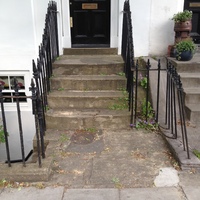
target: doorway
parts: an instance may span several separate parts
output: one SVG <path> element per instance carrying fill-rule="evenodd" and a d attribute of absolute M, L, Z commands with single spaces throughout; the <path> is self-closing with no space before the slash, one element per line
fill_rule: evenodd
<path fill-rule="evenodd" d="M 71 35 L 72 47 L 109 47 L 110 45 L 110 0 L 70 0 L 70 19 Z"/>

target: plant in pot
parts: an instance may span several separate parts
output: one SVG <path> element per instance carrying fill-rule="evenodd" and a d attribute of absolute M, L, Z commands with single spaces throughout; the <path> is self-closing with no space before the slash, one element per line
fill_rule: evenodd
<path fill-rule="evenodd" d="M 183 40 L 177 43 L 176 43 L 175 47 L 176 51 L 176 59 L 182 61 L 188 61 L 192 59 L 196 46 L 192 40 L 191 39 L 189 40 Z"/>
<path fill-rule="evenodd" d="M 192 11 L 186 10 L 182 11 L 184 12 L 179 12 L 173 16 L 172 21 L 173 19 L 175 23 L 174 27 L 174 31 L 177 32 L 188 31 L 189 33 L 192 29 L 192 21 L 191 23 L 192 15 L 193 15 Z"/>

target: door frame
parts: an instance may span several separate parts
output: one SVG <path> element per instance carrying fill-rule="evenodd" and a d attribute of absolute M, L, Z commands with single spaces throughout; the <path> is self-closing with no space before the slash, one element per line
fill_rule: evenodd
<path fill-rule="evenodd" d="M 122 10 L 120 4 L 122 3 L 123 5 L 123 0 L 111 0 L 110 27 L 110 47 L 113 48 L 117 48 L 119 43 L 119 34 L 120 36 L 119 27 L 120 27 L 119 25 L 120 15 L 122 15 L 122 12 L 119 12 L 119 9 Z M 62 41 L 62 47 L 65 48 L 70 48 L 72 47 L 71 43 L 71 39 L 70 20 L 70 13 L 69 0 L 61 0 L 60 15 L 61 20 L 61 24 L 62 30 L 61 29 Z M 64 25 L 67 24 L 67 26 Z"/>

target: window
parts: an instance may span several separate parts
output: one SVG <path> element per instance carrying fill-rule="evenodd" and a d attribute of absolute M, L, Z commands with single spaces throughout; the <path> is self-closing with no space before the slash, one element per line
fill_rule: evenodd
<path fill-rule="evenodd" d="M 25 91 L 25 85 L 24 76 L 16 76 L 12 76 L 2 75 L 4 76 L 0 76 L 0 82 L 3 86 L 4 87 L 3 91 L 3 95 L 8 97 L 4 98 L 4 102 L 8 103 L 12 103 L 17 101 L 16 100 L 15 98 L 9 98 L 9 96 L 13 96 L 15 95 L 15 91 L 13 90 L 14 78 L 14 77 L 18 80 L 18 84 L 20 88 L 19 89 L 19 96 L 21 97 L 26 96 Z M 27 102 L 27 99 L 25 98 L 19 98 L 19 101 L 22 102 Z"/>

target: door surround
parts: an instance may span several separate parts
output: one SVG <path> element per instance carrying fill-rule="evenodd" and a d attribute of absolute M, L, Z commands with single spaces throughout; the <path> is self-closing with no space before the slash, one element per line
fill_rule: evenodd
<path fill-rule="evenodd" d="M 70 20 L 70 13 L 69 0 L 61 0 L 61 7 L 60 14 L 61 24 L 62 46 L 64 48 L 71 48 L 71 39 Z M 119 25 L 119 1 L 121 0 L 111 0 L 111 4 L 110 23 L 110 46 L 111 48 L 116 47 L 118 47 L 118 37 L 119 29 L 118 31 Z"/>

